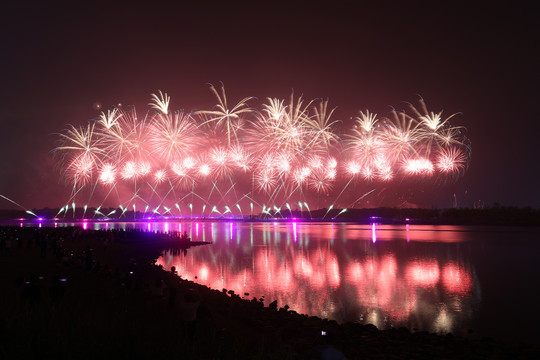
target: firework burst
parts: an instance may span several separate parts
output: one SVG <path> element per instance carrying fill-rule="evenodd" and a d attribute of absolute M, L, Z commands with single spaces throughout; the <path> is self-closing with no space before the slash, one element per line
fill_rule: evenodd
<path fill-rule="evenodd" d="M 134 199 L 141 199 L 146 192 L 160 198 L 159 206 L 168 206 L 166 212 L 189 205 L 189 213 L 193 213 L 193 201 L 200 199 L 206 206 L 226 206 L 224 214 L 243 207 L 253 209 L 253 204 L 275 203 L 276 210 L 296 201 L 307 208 L 306 198 L 311 194 L 321 194 L 337 200 L 349 186 L 362 189 L 362 184 L 386 183 L 409 177 L 420 179 L 441 178 L 454 180 L 464 173 L 470 160 L 471 150 L 464 128 L 451 126 L 449 120 L 457 114 L 444 118 L 441 112 L 428 111 L 422 98 L 418 109 L 410 104 L 410 113 L 393 111 L 385 118 L 366 110 L 359 113 L 351 129 L 338 129 L 342 121 L 332 119 L 335 109 L 329 107 L 328 100 L 305 100 L 292 94 L 288 100 L 267 97 L 259 112 L 247 104 L 255 98 L 246 97 L 230 107 L 223 86 L 218 89 L 211 85 L 209 90 L 218 99 L 214 109 L 191 112 L 169 110 L 170 97 L 161 91 L 151 96 L 151 110 L 141 117 L 133 107 L 127 109 L 117 108 L 102 112 L 96 120 L 82 127 L 69 126 L 59 137 L 60 143 L 55 150 L 65 178 L 78 188 L 98 182 L 110 190 L 121 184 L 131 184 L 120 189 L 133 188 L 129 200 L 123 202 L 123 209 L 135 206 Z M 241 206 L 239 201 L 250 202 Z M 150 206 L 145 202 L 138 207 Z"/>

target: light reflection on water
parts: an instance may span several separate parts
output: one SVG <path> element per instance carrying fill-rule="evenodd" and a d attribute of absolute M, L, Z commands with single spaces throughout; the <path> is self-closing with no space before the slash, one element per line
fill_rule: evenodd
<path fill-rule="evenodd" d="M 187 223 L 183 226 L 194 241 L 213 241 L 212 246 L 190 249 L 187 255 L 165 254 L 156 262 L 167 270 L 174 266 L 182 278 L 198 282 L 218 290 L 227 289 L 247 298 L 264 297 L 266 304 L 276 299 L 280 307 L 287 305 L 297 312 L 333 319 L 339 322 L 354 321 L 373 324 L 380 328 L 404 326 L 441 333 L 463 333 L 467 331 L 475 308 L 479 301 L 479 285 L 470 264 L 463 257 L 460 249 L 467 246 L 468 234 L 448 227 L 371 225 L 361 225 L 322 223 L 225 223 Z M 164 230 L 168 225 L 154 224 Z"/>
<path fill-rule="evenodd" d="M 43 226 L 81 226 L 90 229 L 137 229 L 149 231 L 165 231 L 186 232 L 195 241 L 206 241 L 213 245 L 192 248 L 184 255 L 165 254 L 157 261 L 167 269 L 174 265 L 182 277 L 204 284 L 219 290 L 226 288 L 248 298 L 264 296 L 266 305 L 276 299 L 280 307 L 287 305 L 298 312 L 337 320 L 374 324 L 380 328 L 406 326 L 412 329 L 466 335 L 468 328 L 474 329 L 473 337 L 490 336 L 515 341 L 536 342 L 540 335 L 537 286 L 540 273 L 538 258 L 540 251 L 540 229 L 529 227 L 486 227 L 399 225 L 362 225 L 350 223 L 316 223 L 294 222 L 259 223 L 237 222 L 88 222 L 43 222 Z M 35 221 L 17 222 L 7 223 L 21 226 L 37 226 Z"/>

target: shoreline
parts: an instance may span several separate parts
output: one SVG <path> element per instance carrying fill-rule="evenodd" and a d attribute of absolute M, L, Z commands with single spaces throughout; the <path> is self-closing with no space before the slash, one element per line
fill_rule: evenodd
<path fill-rule="evenodd" d="M 210 215 L 159 215 L 130 211 L 125 211 L 118 217 L 112 217 L 102 216 L 95 220 L 96 208 L 76 208 L 68 213 L 64 213 L 62 218 L 56 218 L 60 214 L 59 209 L 33 209 L 29 211 L 0 209 L 0 221 L 4 221 L 16 223 L 20 221 L 31 222 L 47 221 L 70 222 L 84 221 L 89 222 L 133 222 L 192 221 L 206 221 L 210 222 L 221 221 L 250 222 L 349 222 L 361 224 L 428 225 L 460 225 L 464 226 L 473 225 L 500 226 L 540 226 L 540 210 L 529 207 L 520 208 L 512 207 L 497 206 L 479 209 L 463 208 L 433 209 L 411 208 L 391 208 L 383 207 L 379 208 L 345 209 L 317 209 L 312 211 L 284 210 L 279 212 L 255 215 Z M 104 213 L 116 213 L 116 208 L 102 209 Z"/>
<path fill-rule="evenodd" d="M 320 334 L 321 330 L 333 332 L 336 336 L 335 344 L 349 359 L 368 358 L 428 359 L 433 358 L 460 359 L 506 358 L 523 359 L 540 357 L 539 347 L 529 344 L 515 344 L 493 339 L 472 340 L 450 335 L 443 336 L 422 332 L 412 332 L 407 329 L 377 330 L 375 326 L 350 323 L 343 324 L 297 313 L 271 303 L 267 307 L 258 299 L 247 300 L 225 289 L 219 291 L 183 279 L 167 270 L 153 264 L 166 247 L 184 252 L 185 245 L 144 231 L 109 231 L 83 230 L 79 228 L 32 228 L 0 227 L 0 233 L 15 232 L 19 237 L 18 243 L 13 243 L 8 253 L 4 246 L 1 252 L 3 272 L 12 276 L 2 276 L 4 310 L 2 328 L 4 338 L 11 339 L 6 354 L 17 355 L 23 345 L 11 336 L 25 333 L 36 323 L 43 325 L 41 330 L 34 328 L 35 340 L 40 347 L 67 354 L 76 346 L 86 348 L 99 344 L 111 354 L 117 354 L 125 343 L 133 343 L 136 357 L 145 352 L 155 358 L 155 347 L 147 339 L 159 344 L 159 353 L 164 356 L 188 349 L 194 357 L 209 358 L 309 358 L 310 351 L 323 340 Z M 176 296 L 190 288 L 195 289 L 201 296 L 201 305 L 195 342 L 191 344 L 180 335 L 178 300 Z M 43 277 L 42 298 L 38 307 L 28 305 L 14 291 L 17 278 L 31 279 L 37 275 Z M 49 282 L 60 276 L 65 280 L 62 299 L 55 299 L 55 285 Z M 48 333 L 67 336 L 71 342 L 49 339 L 43 332 L 46 328 Z M 119 337 L 101 327 L 107 323 L 112 330 L 126 334 Z M 48 243 L 44 254 L 39 238 L 46 235 Z M 87 253 L 89 248 L 92 254 L 91 268 Z M 15 318 L 12 314 L 26 315 Z M 144 241 L 151 237 L 153 242 Z M 96 263 L 101 265 L 96 271 Z"/>

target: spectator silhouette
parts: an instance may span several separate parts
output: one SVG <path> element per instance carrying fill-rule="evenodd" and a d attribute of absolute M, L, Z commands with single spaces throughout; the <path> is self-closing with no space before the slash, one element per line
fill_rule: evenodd
<path fill-rule="evenodd" d="M 196 329 L 197 311 L 199 307 L 200 303 L 200 296 L 193 288 L 189 288 L 184 294 L 181 299 L 180 304 L 180 311 L 181 319 L 183 323 L 184 331 L 184 337 L 191 341 L 192 341 L 195 335 Z"/>

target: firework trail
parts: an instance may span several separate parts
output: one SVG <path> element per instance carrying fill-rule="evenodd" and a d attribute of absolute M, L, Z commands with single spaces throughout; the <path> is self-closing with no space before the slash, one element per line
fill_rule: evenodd
<path fill-rule="evenodd" d="M 298 203 L 310 211 L 307 200 L 314 196 L 329 199 L 332 208 L 348 205 L 353 198 L 361 199 L 374 191 L 364 191 L 377 185 L 407 179 L 422 181 L 454 181 L 464 174 L 470 162 L 471 148 L 463 127 L 454 127 L 449 122 L 456 114 L 444 118 L 441 112 L 430 112 L 421 97 L 417 108 L 410 104 L 407 111 L 391 110 L 387 116 L 380 116 L 367 110 L 359 112 L 351 129 L 340 129 L 341 121 L 332 119 L 335 109 L 330 108 L 327 100 L 318 99 L 307 101 L 293 95 L 288 99 L 267 98 L 259 110 L 247 105 L 255 98 L 246 97 L 230 107 L 223 84 L 219 89 L 210 84 L 210 91 L 218 100 L 213 109 L 193 112 L 170 111 L 170 97 L 161 91 L 151 95 L 150 110 L 141 117 L 134 108 L 116 108 L 101 113 L 99 117 L 85 126 L 68 126 L 58 137 L 59 145 L 54 149 L 64 180 L 73 187 L 69 201 L 74 201 L 84 189 L 91 199 L 105 193 L 100 208 L 114 189 L 124 212 L 129 207 L 157 206 L 156 213 L 162 206 L 168 214 L 175 206 L 180 214 L 194 211 L 194 200 L 199 199 L 205 210 L 207 205 L 213 213 L 232 213 L 231 208 L 250 208 L 253 214 L 253 204 L 262 204 L 263 212 L 279 214 L 285 205 L 291 211 L 289 203 Z"/>
<path fill-rule="evenodd" d="M 38 217 L 37 215 L 30 210 L 24 207 L 18 203 L 12 200 L 5 196 L 0 194 L 0 198 L 2 198 L 19 207 L 24 210 L 25 210 L 26 213 L 32 215 L 36 217 Z"/>

